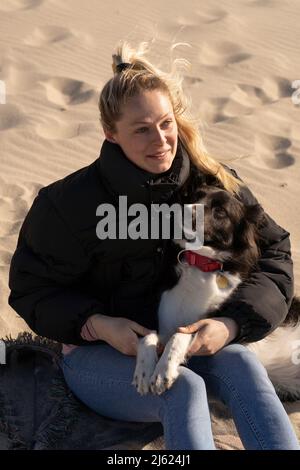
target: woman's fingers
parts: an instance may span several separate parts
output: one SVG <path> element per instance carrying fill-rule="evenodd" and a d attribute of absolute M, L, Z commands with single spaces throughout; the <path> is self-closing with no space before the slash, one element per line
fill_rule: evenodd
<path fill-rule="evenodd" d="M 130 321 L 130 328 L 141 336 L 145 336 L 151 333 L 153 333 L 153 330 L 150 330 L 137 323 L 133 321 Z"/>
<path fill-rule="evenodd" d="M 179 327 L 177 330 L 178 332 L 183 333 L 189 334 L 193 333 L 197 331 L 203 326 L 205 325 L 205 321 L 207 320 L 200 320 L 194 323 L 183 327 Z"/>

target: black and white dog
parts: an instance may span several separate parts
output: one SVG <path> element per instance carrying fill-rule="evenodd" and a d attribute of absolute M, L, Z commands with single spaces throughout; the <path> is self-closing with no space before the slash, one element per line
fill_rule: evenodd
<path fill-rule="evenodd" d="M 197 202 L 205 205 L 204 220 L 204 246 L 194 251 L 184 250 L 186 240 L 177 241 L 174 245 L 173 270 L 174 277 L 170 280 L 172 286 L 167 288 L 162 294 L 158 313 L 159 319 L 159 334 L 154 332 L 140 339 L 133 382 L 139 393 L 143 395 L 149 392 L 160 394 L 172 386 L 179 373 L 179 366 L 187 361 L 187 353 L 196 334 L 177 333 L 177 328 L 191 324 L 203 318 L 212 317 L 214 312 L 227 300 L 239 284 L 245 280 L 259 259 L 258 236 L 258 227 L 264 224 L 264 212 L 260 205 L 246 206 L 238 199 L 219 187 L 204 184 L 197 192 Z M 300 396 L 300 364 L 292 360 L 295 344 L 300 349 L 300 302 L 295 298 L 287 319 L 284 324 L 263 340 L 246 345 L 249 349 L 255 353 L 266 368 L 270 378 L 279 392 L 296 398 Z M 159 359 L 156 348 L 160 342 L 164 347 L 163 353 Z"/>

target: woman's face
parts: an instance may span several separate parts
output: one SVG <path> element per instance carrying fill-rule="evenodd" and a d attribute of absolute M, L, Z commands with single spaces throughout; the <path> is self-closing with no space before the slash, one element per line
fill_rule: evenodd
<path fill-rule="evenodd" d="M 153 90 L 144 92 L 137 96 L 130 98 L 122 110 L 122 118 L 116 124 L 116 133 L 105 132 L 106 139 L 120 145 L 128 159 L 141 168 L 149 172 L 157 174 L 167 171 L 171 166 L 177 150 L 177 142 L 178 132 L 171 102 L 166 94 L 158 90 Z"/>

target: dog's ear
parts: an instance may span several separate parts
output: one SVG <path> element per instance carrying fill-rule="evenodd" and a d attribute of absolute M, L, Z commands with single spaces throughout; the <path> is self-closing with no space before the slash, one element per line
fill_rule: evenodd
<path fill-rule="evenodd" d="M 189 177 L 188 178 L 181 188 L 178 195 L 181 203 L 193 203 L 200 199 L 200 198 L 204 196 L 201 191 L 206 182 L 206 175 L 197 168 L 192 164 L 190 171 Z"/>
<path fill-rule="evenodd" d="M 203 189 L 199 187 L 193 186 L 195 187 L 189 187 L 183 188 L 179 193 L 178 198 L 181 204 L 188 204 L 195 203 L 201 199 L 206 195 L 206 192 L 203 187 Z"/>
<path fill-rule="evenodd" d="M 265 222 L 265 218 L 264 211 L 261 205 L 259 204 L 253 204 L 255 205 L 246 206 L 245 211 L 245 219 L 249 222 L 256 225 L 259 228 L 263 226 Z"/>
<path fill-rule="evenodd" d="M 204 188 L 202 189 L 197 189 L 194 194 L 193 197 L 194 195 L 195 202 L 205 197 L 207 193 L 206 192 Z"/>
<path fill-rule="evenodd" d="M 201 188 L 198 188 L 194 189 L 193 193 L 191 193 L 185 203 L 189 204 L 193 203 L 197 203 L 203 199 L 207 194 L 207 192 L 205 189 L 205 187 Z"/>

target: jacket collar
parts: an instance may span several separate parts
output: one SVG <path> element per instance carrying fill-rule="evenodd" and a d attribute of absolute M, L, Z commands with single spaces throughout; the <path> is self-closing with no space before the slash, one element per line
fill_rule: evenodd
<path fill-rule="evenodd" d="M 190 161 L 187 153 L 180 140 L 178 140 L 177 151 L 171 167 L 167 172 L 158 175 L 146 171 L 140 168 L 128 159 L 119 145 L 104 140 L 101 150 L 100 156 L 96 162 L 97 168 L 100 173 L 102 181 L 106 188 L 115 199 L 121 195 L 126 195 L 128 205 L 135 203 L 141 203 L 145 204 L 154 203 L 161 203 L 169 200 L 188 178 L 190 170 Z"/>

